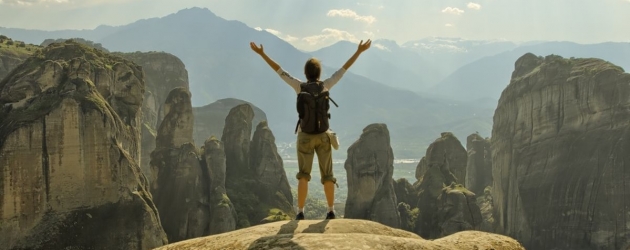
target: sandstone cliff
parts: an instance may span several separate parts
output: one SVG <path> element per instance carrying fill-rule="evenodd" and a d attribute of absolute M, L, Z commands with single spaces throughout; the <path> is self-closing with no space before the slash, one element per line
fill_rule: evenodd
<path fill-rule="evenodd" d="M 285 221 L 256 226 L 231 232 L 224 234 L 194 239 L 165 246 L 157 249 L 215 249 L 220 250 L 263 249 L 381 249 L 399 249 L 403 250 L 410 249 L 445 250 L 455 249 L 460 250 L 492 249 L 497 250 L 524 250 L 520 243 L 508 237 L 495 234 L 472 231 L 461 232 L 433 241 L 423 239 L 412 233 L 382 225 L 371 221 L 351 219 L 337 219 L 320 221 L 313 220 L 297 221 Z"/>
<path fill-rule="evenodd" d="M 362 134 L 359 139 L 352 144 L 348 149 L 348 157 L 344 166 L 347 172 L 348 192 L 345 209 L 344 218 L 366 219 L 379 222 L 385 225 L 398 228 L 400 225 L 400 216 L 398 212 L 398 204 L 393 184 L 393 163 L 394 157 L 390 143 L 390 139 L 389 132 L 385 124 L 371 124 L 364 128 Z"/>
<path fill-rule="evenodd" d="M 503 92 L 494 116 L 494 123 L 492 132 L 493 200 L 503 232 L 518 239 L 531 249 L 627 249 L 630 236 L 630 218 L 628 204 L 630 185 L 630 172 L 626 163 L 630 161 L 630 74 L 625 73 L 621 68 L 599 59 L 566 59 L 556 56 L 538 57 L 532 54 L 526 54 L 516 61 L 511 82 Z"/>
<path fill-rule="evenodd" d="M 144 173 L 149 180 L 153 179 L 153 175 L 150 170 L 150 154 L 155 148 L 155 142 L 159 125 L 166 114 L 164 105 L 168 96 L 172 89 L 180 87 L 187 89 L 189 88 L 188 77 L 188 73 L 185 66 L 181 60 L 173 55 L 162 52 L 136 52 L 134 53 L 115 53 L 141 66 L 145 75 L 146 88 L 142 109 L 143 119 L 141 127 L 142 132 L 141 155 L 140 165 Z M 197 138 L 202 144 L 209 136 L 202 138 Z M 98 48 L 100 44 L 93 44 Z"/>
<path fill-rule="evenodd" d="M 467 137 L 467 142 L 466 147 L 468 154 L 466 172 L 466 178 L 464 183 L 467 188 L 478 196 L 482 194 L 485 188 L 492 185 L 492 166 L 490 144 L 490 140 L 482 138 L 479 134 L 472 134 Z"/>
<path fill-rule="evenodd" d="M 228 115 L 231 109 L 239 105 L 245 104 L 249 104 L 253 110 L 254 116 L 252 120 L 252 130 L 251 133 L 253 134 L 256 128 L 254 125 L 256 125 L 263 121 L 267 120 L 266 114 L 261 109 L 250 103 L 238 99 L 230 98 L 222 99 L 202 107 L 194 107 L 193 112 L 195 119 L 193 138 L 197 144 L 203 143 L 209 137 L 214 136 L 218 138 L 222 137 L 223 132 L 225 125 L 225 119 Z"/>
<path fill-rule="evenodd" d="M 151 249 L 167 243 L 156 208 L 148 191 L 147 183 L 138 166 L 140 136 L 137 128 L 140 122 L 144 88 L 142 69 L 134 63 L 73 42 L 52 45 L 36 53 L 0 82 L 0 193 L 0 241 L 6 249 Z"/>
<path fill-rule="evenodd" d="M 287 178 L 282 164 L 282 160 L 278 154 L 274 137 L 265 122 L 261 122 L 257 127 L 253 140 L 250 141 L 254 114 L 251 104 L 241 104 L 231 109 L 225 120 L 225 125 L 221 140 L 225 146 L 226 166 L 226 186 L 227 192 L 233 203 L 238 214 L 237 229 L 271 221 L 289 219 L 295 215 L 292 205 L 292 198 Z"/>

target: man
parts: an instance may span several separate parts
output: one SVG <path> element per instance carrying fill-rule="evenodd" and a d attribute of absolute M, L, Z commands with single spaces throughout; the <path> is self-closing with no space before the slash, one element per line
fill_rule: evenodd
<path fill-rule="evenodd" d="M 323 183 L 329 211 L 325 219 L 335 219 L 334 206 L 334 187 L 336 180 L 333 175 L 332 164 L 332 153 L 330 139 L 326 132 L 318 134 L 308 134 L 298 130 L 297 143 L 297 150 L 299 171 L 296 177 L 298 180 L 298 212 L 295 220 L 303 220 L 305 202 L 308 191 L 308 183 L 311 178 L 311 172 L 314 154 L 316 152 L 318 159 L 322 185 Z M 250 44 L 251 49 L 262 57 L 273 70 L 290 86 L 295 90 L 296 94 L 300 93 L 303 82 L 293 77 L 286 72 L 274 61 L 266 55 L 263 49 L 263 45 L 257 46 L 253 41 Z M 329 90 L 341 79 L 344 74 L 356 60 L 362 52 L 366 51 L 371 46 L 371 40 L 367 39 L 366 43 L 360 42 L 356 51 L 344 65 L 329 78 L 323 81 L 323 91 Z M 318 82 L 321 74 L 321 64 L 317 59 L 311 58 L 305 63 L 304 72 L 308 82 Z"/>

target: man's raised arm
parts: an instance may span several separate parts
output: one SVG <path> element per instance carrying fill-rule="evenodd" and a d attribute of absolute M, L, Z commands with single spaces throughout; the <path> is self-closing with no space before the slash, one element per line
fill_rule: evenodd
<path fill-rule="evenodd" d="M 261 44 L 259 48 L 254 42 L 250 42 L 250 46 L 252 50 L 261 56 L 274 71 L 278 71 L 280 68 L 280 66 L 274 61 L 265 54 L 263 49 L 263 45 Z"/>
<path fill-rule="evenodd" d="M 363 52 L 369 48 L 371 44 L 371 40 L 369 38 L 364 44 L 362 39 L 359 44 L 357 50 L 352 56 L 342 67 L 346 70 L 348 70 L 356 60 L 362 52 Z"/>

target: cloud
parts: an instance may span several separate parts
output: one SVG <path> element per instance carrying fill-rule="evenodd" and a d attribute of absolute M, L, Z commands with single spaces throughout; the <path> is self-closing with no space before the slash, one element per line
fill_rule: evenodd
<path fill-rule="evenodd" d="M 477 3 L 469 2 L 467 5 L 468 8 L 470 9 L 479 10 L 481 9 L 481 5 Z"/>
<path fill-rule="evenodd" d="M 374 33 L 370 31 L 363 31 L 364 35 L 365 34 L 369 37 L 373 37 L 374 35 Z"/>
<path fill-rule="evenodd" d="M 53 4 L 58 3 L 69 3 L 69 0 L 0 0 L 0 4 L 16 5 L 21 6 L 28 6 L 40 4 L 44 4 L 53 3 Z"/>
<path fill-rule="evenodd" d="M 259 31 L 263 31 L 263 30 L 278 37 L 279 38 L 288 42 L 291 42 L 299 40 L 299 38 L 286 34 L 284 34 L 281 32 L 277 30 L 268 28 L 266 29 L 264 29 L 260 27 L 255 27 L 254 29 Z"/>
<path fill-rule="evenodd" d="M 380 50 L 391 51 L 390 49 L 383 45 L 378 43 L 376 43 L 372 45 L 375 46 L 373 47 L 380 49 Z"/>
<path fill-rule="evenodd" d="M 452 27 L 455 25 L 448 23 L 444 25 L 446 26 L 444 27 Z"/>
<path fill-rule="evenodd" d="M 370 24 L 376 21 L 376 18 L 372 16 L 363 16 L 359 15 L 355 12 L 349 9 L 333 9 L 328 11 L 327 16 L 332 17 L 339 16 L 341 17 L 352 18 L 357 21 L 366 22 L 364 23 Z"/>
<path fill-rule="evenodd" d="M 0 0 L 0 5 L 21 6 L 27 7 L 46 6 L 46 7 L 54 5 L 75 6 L 73 7 L 81 6 L 90 6 L 104 4 L 111 4 L 124 2 L 139 1 L 137 0 Z"/>
<path fill-rule="evenodd" d="M 330 28 L 326 28 L 322 30 L 322 34 L 302 38 L 302 40 L 312 46 L 322 43 L 329 42 L 335 42 L 341 40 L 345 40 L 357 43 L 360 41 L 354 35 L 346 31 Z"/>
<path fill-rule="evenodd" d="M 447 7 L 440 12 L 445 13 L 457 15 L 459 15 L 465 12 L 463 11 L 465 10 L 463 10 L 456 8 L 451 7 Z"/>

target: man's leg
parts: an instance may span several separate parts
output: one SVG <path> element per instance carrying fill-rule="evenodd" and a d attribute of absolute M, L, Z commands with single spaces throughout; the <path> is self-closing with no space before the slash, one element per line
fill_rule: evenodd
<path fill-rule="evenodd" d="M 328 135 L 325 133 L 318 135 L 321 143 L 315 147 L 315 151 L 317 154 L 320 169 L 321 177 L 321 181 L 324 186 L 324 190 L 329 210 L 329 214 L 327 217 L 328 219 L 331 215 L 334 219 L 334 186 L 336 183 L 336 179 L 333 174 L 332 155 L 332 151 L 331 146 Z"/>
<path fill-rule="evenodd" d="M 311 172 L 314 154 L 314 149 L 312 145 L 313 144 L 311 136 L 305 133 L 299 132 L 297 142 L 297 151 L 299 172 L 297 173 L 296 177 L 299 181 L 298 182 L 298 192 L 297 196 L 298 202 L 298 215 L 295 219 L 304 219 L 303 214 L 305 203 L 306 198 L 308 193 L 308 183 L 311 178 Z"/>

